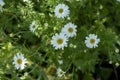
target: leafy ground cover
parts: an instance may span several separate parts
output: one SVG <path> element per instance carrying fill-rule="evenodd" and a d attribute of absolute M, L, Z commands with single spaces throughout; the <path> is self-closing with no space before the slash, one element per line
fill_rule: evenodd
<path fill-rule="evenodd" d="M 119 53 L 120 47 L 120 0 L 1 0 L 0 3 L 0 79 L 3 80 L 119 80 L 120 68 L 119 69 L 120 59 L 120 51 Z"/>

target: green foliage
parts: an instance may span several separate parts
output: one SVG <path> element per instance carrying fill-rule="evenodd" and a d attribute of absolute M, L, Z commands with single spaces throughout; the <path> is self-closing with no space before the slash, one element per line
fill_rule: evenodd
<path fill-rule="evenodd" d="M 5 4 L 2 8 L 2 10 L 0 13 L 0 69 L 0 79 L 3 80 L 79 80 L 79 78 L 82 80 L 95 80 L 95 77 L 92 75 L 95 73 L 99 74 L 103 79 L 101 80 L 107 80 L 112 72 L 114 72 L 110 69 L 102 68 L 102 63 L 105 62 L 112 65 L 116 68 L 119 66 L 120 62 L 120 34 L 119 36 L 120 30 L 120 2 L 119 2 L 115 0 L 30 0 L 27 2 L 25 2 L 21 0 L 4 0 Z M 57 50 L 51 45 L 51 41 L 52 37 L 53 36 L 57 33 L 60 33 L 61 30 L 64 25 L 69 22 L 71 22 L 77 25 L 77 32 L 75 37 L 71 38 L 68 39 L 68 47 L 65 47 L 63 51 L 62 49 Z M 16 70 L 15 66 L 12 64 L 14 55 L 19 52 L 23 53 L 25 57 L 28 61 L 24 70 Z M 54 11 L 55 7 L 61 3 L 68 5 L 70 12 L 69 16 L 66 16 L 68 17 L 62 19 L 55 16 Z M 90 34 L 96 34 L 100 40 L 100 42 L 96 48 L 90 48 L 86 47 L 85 42 L 85 38 Z M 31 32 L 29 28 L 33 21 L 37 21 L 38 27 L 35 31 L 36 32 Z M 66 72 L 65 75 L 60 78 L 57 75 L 56 71 L 59 67 L 64 71 Z M 100 68 L 101 72 L 99 73 L 96 72 L 96 66 L 97 64 Z M 63 60 L 63 64 L 59 64 L 57 60 Z M 106 77 L 103 77 L 105 73 Z M 116 63 L 118 63 L 117 67 Z"/>

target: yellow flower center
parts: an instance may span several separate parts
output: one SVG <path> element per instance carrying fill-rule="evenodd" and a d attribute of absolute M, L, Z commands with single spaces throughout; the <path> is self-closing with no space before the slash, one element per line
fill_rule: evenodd
<path fill-rule="evenodd" d="M 68 32 L 72 33 L 73 32 L 73 28 L 69 27 L 71 28 L 68 28 Z"/>
<path fill-rule="evenodd" d="M 60 8 L 59 11 L 59 13 L 63 13 L 64 9 L 63 11 L 63 8 Z"/>
<path fill-rule="evenodd" d="M 95 39 L 91 38 L 93 39 L 90 39 L 90 43 L 93 44 L 95 43 Z"/>
<path fill-rule="evenodd" d="M 63 39 L 62 38 L 58 38 L 57 41 L 58 44 L 62 44 L 63 43 Z"/>
<path fill-rule="evenodd" d="M 22 64 L 22 60 L 21 59 L 17 59 L 17 63 L 20 64 Z"/>

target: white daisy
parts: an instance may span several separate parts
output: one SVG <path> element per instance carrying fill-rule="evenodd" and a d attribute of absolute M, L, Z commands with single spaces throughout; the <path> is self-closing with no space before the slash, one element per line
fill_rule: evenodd
<path fill-rule="evenodd" d="M 38 28 L 38 26 L 34 20 L 31 25 L 29 27 L 30 31 L 33 32 Z"/>
<path fill-rule="evenodd" d="M 14 57 L 13 65 L 14 64 L 17 70 L 18 69 L 20 68 L 22 71 L 25 67 L 25 65 L 27 62 L 26 58 L 23 57 L 25 56 L 21 53 L 17 53 Z"/>
<path fill-rule="evenodd" d="M 6 3 L 2 0 L 0 0 L 0 6 L 4 6 L 5 4 Z"/>
<path fill-rule="evenodd" d="M 52 38 L 51 43 L 53 46 L 54 47 L 56 48 L 54 49 L 58 49 L 62 48 L 63 51 L 64 47 L 67 47 L 67 41 L 68 41 L 67 37 L 63 34 L 62 33 L 58 34 L 56 33 Z"/>
<path fill-rule="evenodd" d="M 70 37 L 76 36 L 77 29 L 76 31 L 77 26 L 73 24 L 70 22 L 65 25 L 64 26 L 61 31 L 63 33 L 69 38 Z"/>
<path fill-rule="evenodd" d="M 85 42 L 85 43 L 88 48 L 93 48 L 98 47 L 98 44 L 100 41 L 101 40 L 97 38 L 97 35 L 93 34 L 89 34 L 88 38 L 87 36 Z"/>
<path fill-rule="evenodd" d="M 58 68 L 57 71 L 57 76 L 60 77 L 65 76 L 65 72 L 60 68 Z"/>
<path fill-rule="evenodd" d="M 70 12 L 69 9 L 69 7 L 67 5 L 63 4 L 59 4 L 55 7 L 54 14 L 55 12 L 55 16 L 57 16 L 59 18 L 63 18 L 68 16 Z"/>

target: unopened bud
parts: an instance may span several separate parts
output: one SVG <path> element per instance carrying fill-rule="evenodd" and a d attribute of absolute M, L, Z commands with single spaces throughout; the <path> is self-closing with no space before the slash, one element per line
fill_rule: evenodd
<path fill-rule="evenodd" d="M 120 66 L 119 65 L 119 63 L 115 63 L 116 67 Z"/>

